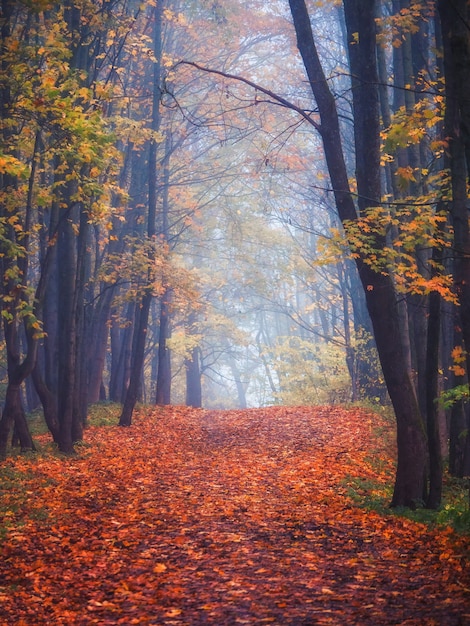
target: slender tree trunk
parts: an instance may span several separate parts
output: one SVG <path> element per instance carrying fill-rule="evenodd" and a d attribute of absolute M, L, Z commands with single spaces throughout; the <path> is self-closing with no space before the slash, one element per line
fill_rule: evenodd
<path fill-rule="evenodd" d="M 202 407 L 202 392 L 201 379 L 200 356 L 200 348 L 196 347 L 192 351 L 190 359 L 185 359 L 186 383 L 186 405 L 198 408 Z"/>
<path fill-rule="evenodd" d="M 167 340 L 169 336 L 170 312 L 170 306 L 171 290 L 167 290 L 163 295 L 161 299 L 159 333 L 158 358 L 157 384 L 156 387 L 156 404 L 161 405 L 168 405 L 171 401 L 171 367 L 170 352 L 167 345 Z"/>
<path fill-rule="evenodd" d="M 230 366 L 237 390 L 238 406 L 239 409 L 247 409 L 247 404 L 246 393 L 247 383 L 242 380 L 242 376 L 239 370 L 237 362 L 235 358 L 229 355 L 229 366 Z"/>
<path fill-rule="evenodd" d="M 339 262 L 337 266 L 339 285 L 341 296 L 343 315 L 342 314 L 343 322 L 344 335 L 346 354 L 346 363 L 351 381 L 351 401 L 356 402 L 359 398 L 359 390 L 357 374 L 356 355 L 356 351 L 352 344 L 351 327 L 349 308 L 350 304 L 343 265 Z"/>
<path fill-rule="evenodd" d="M 438 412 L 439 408 L 436 400 L 438 396 L 439 346 L 440 324 L 440 294 L 434 291 L 430 296 L 427 333 L 426 376 L 426 405 L 428 446 L 429 452 L 429 490 L 426 504 L 428 508 L 437 509 L 441 504 L 443 469 Z"/>
<path fill-rule="evenodd" d="M 159 337 L 158 344 L 158 362 L 156 392 L 156 404 L 163 405 L 171 404 L 171 358 L 168 346 L 167 341 L 170 336 L 170 326 L 171 304 L 172 290 L 166 287 L 160 299 Z M 169 167 L 171 151 L 170 139 L 168 138 L 165 147 L 165 155 L 163 167 L 163 183 L 162 204 L 160 238 L 163 245 L 168 249 L 169 245 L 169 199 L 170 177 Z"/>
<path fill-rule="evenodd" d="M 52 435 L 54 442 L 58 444 L 60 440 L 60 429 L 58 416 L 57 397 L 48 387 L 45 383 L 40 370 L 39 364 L 37 363 L 31 374 L 36 391 L 40 399 L 43 410 L 45 421 L 48 428 Z"/>
<path fill-rule="evenodd" d="M 136 302 L 130 302 L 127 308 L 126 317 L 124 323 L 125 328 L 120 328 L 117 322 L 113 323 L 110 330 L 111 348 L 111 366 L 109 390 L 109 397 L 111 401 L 124 404 L 125 400 L 126 391 L 129 385 L 131 368 L 132 342 L 133 335 L 132 330 L 135 324 L 136 314 Z"/>
<path fill-rule="evenodd" d="M 108 286 L 104 292 L 98 297 L 98 303 L 93 312 L 93 317 L 89 325 L 88 338 L 88 350 L 87 393 L 88 403 L 97 403 L 101 398 L 101 390 L 103 383 L 103 372 L 105 368 L 106 354 L 108 344 L 110 311 L 115 290 Z"/>
<path fill-rule="evenodd" d="M 127 389 L 119 423 L 120 426 L 130 426 L 132 422 L 132 415 L 137 402 L 141 383 L 141 377 L 144 361 L 146 333 L 147 324 L 145 322 L 148 318 L 152 295 L 149 293 L 142 299 L 136 320 L 136 330 L 134 337 L 132 349 L 131 372 L 129 384 Z"/>
<path fill-rule="evenodd" d="M 145 352 L 145 345 L 151 301 L 153 297 L 151 281 L 151 270 L 149 269 L 149 281 L 142 299 L 135 332 L 136 336 L 133 342 L 133 352 L 131 376 L 119 422 L 120 426 L 130 426 L 132 421 L 132 414 L 137 400 L 139 388 L 141 381 Z M 158 132 L 160 125 L 161 71 L 162 43 L 162 30 L 163 2 L 159 2 L 154 10 L 154 32 L 153 37 L 155 61 L 152 83 L 153 94 L 151 127 L 153 131 Z M 147 233 L 149 241 L 155 243 L 156 229 L 157 185 L 157 140 L 151 139 L 149 148 L 148 171 L 148 208 Z"/>
<path fill-rule="evenodd" d="M 79 234 L 77 240 L 77 250 L 76 287 L 74 295 L 74 302 L 76 337 L 75 366 L 74 371 L 75 378 L 74 387 L 73 430 L 72 437 L 75 442 L 83 438 L 83 429 L 86 425 L 87 419 L 88 378 L 87 373 L 87 351 L 86 340 L 88 327 L 90 323 L 90 316 L 89 309 L 85 303 L 85 287 L 90 278 L 89 234 L 90 228 L 88 212 L 81 206 L 79 221 Z"/>

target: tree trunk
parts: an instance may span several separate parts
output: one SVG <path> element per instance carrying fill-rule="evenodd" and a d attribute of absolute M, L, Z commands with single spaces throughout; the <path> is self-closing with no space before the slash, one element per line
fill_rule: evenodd
<path fill-rule="evenodd" d="M 468 215 L 468 206 L 467 187 L 470 176 L 470 91 L 470 41 L 468 31 L 470 9 L 466 0 L 456 0 L 451 3 L 444 0 L 439 0 L 438 7 L 441 24 L 444 55 L 445 88 L 446 102 L 444 135 L 449 141 L 448 156 L 450 165 L 452 200 L 449 204 L 454 235 L 454 278 L 459 304 L 460 324 L 464 346 L 466 351 L 467 379 L 470 374 L 470 227 Z M 467 441 L 465 448 L 470 450 L 470 434 L 467 429 L 466 435 Z"/>
<path fill-rule="evenodd" d="M 5 297 L 2 302 L 2 316 L 7 357 L 7 386 L 5 403 L 0 421 L 0 458 L 5 457 L 11 428 L 15 425 L 15 434 L 24 450 L 33 450 L 34 446 L 25 417 L 21 396 L 21 385 L 33 369 L 37 356 L 37 339 L 33 330 L 25 317 L 26 346 L 24 358 L 22 357 L 19 334 L 19 327 L 22 322 L 20 312 L 21 307 L 31 305 L 26 294 L 28 283 L 29 255 L 29 246 L 32 216 L 32 196 L 36 166 L 36 158 L 39 146 L 39 136 L 37 133 L 24 214 L 21 207 L 8 206 L 5 200 L 9 195 L 15 197 L 18 186 L 18 179 L 16 175 L 5 171 L 0 174 L 0 187 L 1 191 L 0 214 L 2 218 L 2 242 L 0 246 L 0 293 Z M 3 81 L 0 91 L 0 117 L 2 121 L 1 138 L 3 142 L 2 151 L 15 153 L 14 149 L 9 145 L 12 135 L 20 130 L 12 126 L 11 109 L 12 101 L 10 88 L 7 81 Z M 15 3 L 7 0 L 1 0 L 1 21 L 0 40 L 2 56 L 1 70 L 6 77 L 11 71 L 7 54 L 3 55 L 11 34 L 11 25 L 14 13 Z M 12 209 L 23 232 L 18 236 L 11 224 Z M 37 312 L 37 305 L 33 304 L 33 312 Z"/>
<path fill-rule="evenodd" d="M 119 327 L 119 322 L 114 322 L 110 329 L 111 349 L 111 361 L 109 391 L 109 399 L 114 402 L 124 404 L 126 392 L 129 384 L 131 368 L 132 344 L 132 331 L 135 324 L 136 312 L 136 302 L 130 302 L 127 307 L 126 317 L 124 323 L 124 328 Z"/>
<path fill-rule="evenodd" d="M 46 384 L 42 376 L 38 362 L 36 365 L 31 374 L 36 391 L 40 399 L 43 409 L 44 416 L 46 424 L 53 437 L 54 442 L 58 444 L 60 440 L 60 429 L 58 416 L 57 399 L 56 394 L 52 393 Z"/>
<path fill-rule="evenodd" d="M 440 295 L 434 291 L 430 296 L 430 301 L 427 334 L 426 375 L 426 414 L 427 418 L 426 422 L 428 439 L 429 461 L 429 490 L 426 504 L 428 508 L 436 509 L 440 506 L 442 493 L 443 464 L 442 460 L 438 408 L 436 400 L 438 393 L 439 349 L 440 321 Z"/>
<path fill-rule="evenodd" d="M 146 334 L 149 311 L 152 297 L 151 293 L 147 293 L 142 300 L 136 318 L 136 328 L 134 334 L 132 349 L 131 372 L 129 384 L 126 393 L 122 411 L 119 422 L 119 426 L 130 426 L 132 422 L 132 416 L 138 397 L 141 381 L 141 376 L 144 362 Z"/>
<path fill-rule="evenodd" d="M 171 401 L 171 369 L 170 352 L 167 346 L 167 339 L 169 335 L 169 325 L 170 321 L 169 316 L 171 291 L 167 290 L 163 295 L 161 299 L 158 354 L 158 364 L 156 394 L 156 404 L 161 405 L 168 405 Z"/>
<path fill-rule="evenodd" d="M 118 423 L 123 426 L 130 426 L 132 421 L 132 414 L 137 400 L 139 388 L 141 381 L 145 352 L 145 343 L 147 332 L 150 307 L 153 292 L 151 282 L 151 269 L 149 268 L 148 284 L 142 299 L 138 316 L 139 321 L 135 329 L 136 336 L 133 342 L 132 370 L 122 412 Z M 161 70 L 162 44 L 162 32 L 163 2 L 159 2 L 154 11 L 154 31 L 153 35 L 154 53 L 156 59 L 152 81 L 152 89 L 153 93 L 151 126 L 153 131 L 157 132 L 160 126 Z M 155 242 L 156 230 L 157 186 L 157 143 L 155 139 L 151 139 L 149 148 L 148 169 L 148 201 L 147 234 L 150 242 Z"/>
<path fill-rule="evenodd" d="M 156 404 L 161 405 L 168 405 L 171 401 L 171 363 L 170 352 L 167 345 L 167 341 L 170 336 L 170 320 L 172 290 L 166 287 L 160 299 L 159 337 L 158 344 L 158 363 L 156 389 Z M 169 228 L 169 216 L 170 202 L 169 198 L 170 180 L 170 172 L 169 168 L 171 151 L 170 140 L 168 137 L 165 147 L 165 154 L 163 166 L 163 186 L 160 237 L 162 244 L 168 248 L 168 244 L 170 235 Z"/>
<path fill-rule="evenodd" d="M 229 353 L 228 359 L 230 368 L 234 379 L 237 391 L 237 405 L 239 409 L 247 409 L 246 389 L 248 385 L 246 382 L 242 380 L 242 376 L 238 366 L 236 358 L 230 354 L 230 348 L 228 345 L 227 349 Z"/>
<path fill-rule="evenodd" d="M 7 452 L 7 448 L 8 438 L 13 426 L 15 426 L 15 434 L 18 438 L 22 451 L 36 450 L 28 428 L 21 399 L 21 385 L 10 382 L 8 383 L 2 418 L 0 421 L 0 459 L 5 459 Z"/>
<path fill-rule="evenodd" d="M 401 338 L 396 295 L 391 277 L 374 271 L 367 265 L 367 258 L 357 258 L 357 264 L 365 295 L 384 376 L 396 416 L 397 426 L 398 461 L 392 506 L 416 506 L 423 496 L 426 454 L 425 434 L 414 389 L 409 374 Z M 356 160 L 356 171 L 360 212 L 379 204 L 381 199 L 380 176 L 380 128 L 379 121 L 374 10 L 374 0 L 345 0 L 344 5 L 349 41 L 350 62 L 353 84 Z M 349 184 L 342 148 L 341 137 L 336 106 L 318 57 L 308 14 L 304 0 L 289 0 L 297 36 L 297 42 L 320 114 L 321 124 L 320 130 L 339 217 L 346 228 L 348 223 L 357 219 L 356 211 Z M 379 250 L 386 243 L 377 238 L 375 244 Z"/>
<path fill-rule="evenodd" d="M 200 357 L 200 348 L 198 346 L 192 350 L 191 359 L 185 359 L 186 381 L 186 405 L 198 408 L 202 407 L 202 391 L 201 380 Z"/>
<path fill-rule="evenodd" d="M 59 299 L 57 308 L 58 330 L 58 405 L 59 427 L 59 450 L 65 454 L 74 454 L 74 409 L 76 350 L 77 335 L 76 328 L 76 312 L 74 307 L 76 284 L 76 236 L 73 223 L 76 219 L 75 215 L 70 214 L 63 217 L 60 222 L 57 244 L 58 253 L 57 257 L 58 265 L 58 287 Z M 70 213 L 76 213 L 78 209 L 72 199 L 73 193 L 69 188 L 68 198 L 64 198 L 64 202 L 68 203 Z"/>
<path fill-rule="evenodd" d="M 450 207 L 454 232 L 455 279 L 460 305 L 460 313 L 463 337 L 467 351 L 467 369 L 470 369 L 470 230 L 467 205 L 467 186 L 470 164 L 467 160 L 467 154 L 470 150 L 470 126 L 468 108 L 470 69 L 470 46 L 466 19 L 468 12 L 466 0 L 458 0 L 454 3 L 448 3 L 442 0 L 438 3 L 442 26 L 444 50 L 444 63 L 446 82 L 446 95 L 445 136 L 449 138 L 449 148 L 452 194 L 452 200 Z"/>

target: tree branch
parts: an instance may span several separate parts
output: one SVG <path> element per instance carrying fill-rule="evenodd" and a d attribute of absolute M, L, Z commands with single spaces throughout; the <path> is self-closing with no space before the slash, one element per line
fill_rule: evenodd
<path fill-rule="evenodd" d="M 202 66 L 195 62 L 181 60 L 176 64 L 175 69 L 180 65 L 186 65 L 191 66 L 201 71 L 208 73 L 213 74 L 232 80 L 243 83 L 269 97 L 273 102 L 278 105 L 296 112 L 320 133 L 321 133 L 321 126 L 312 118 L 312 113 L 305 110 L 266 88 L 243 77 L 218 70 Z"/>

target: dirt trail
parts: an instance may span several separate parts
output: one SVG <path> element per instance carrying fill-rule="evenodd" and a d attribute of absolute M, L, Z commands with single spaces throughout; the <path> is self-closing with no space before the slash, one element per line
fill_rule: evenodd
<path fill-rule="evenodd" d="M 45 459 L 35 462 L 34 493 L 19 513 L 25 525 L 6 534 L 0 568 L 0 624 L 78 624 L 261 625 L 367 624 L 470 625 L 470 579 L 466 565 L 469 544 L 445 531 L 435 533 L 420 525 L 393 517 L 385 518 L 356 508 L 347 497 L 347 476 L 388 480 L 393 470 L 385 443 L 374 462 L 370 458 L 370 441 L 377 436 L 377 417 L 364 412 L 334 408 L 276 408 L 238 412 L 208 412 L 174 407 L 139 416 L 131 429 L 90 429 L 86 436 L 91 446 L 73 460 Z M 48 515 L 34 515 L 48 499 Z M 377 464 L 383 468 L 383 475 L 377 477 Z"/>

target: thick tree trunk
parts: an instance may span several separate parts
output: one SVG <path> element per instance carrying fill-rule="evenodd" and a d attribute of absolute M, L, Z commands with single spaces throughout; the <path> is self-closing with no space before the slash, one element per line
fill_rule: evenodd
<path fill-rule="evenodd" d="M 449 138 L 449 147 L 452 193 L 452 201 L 450 205 L 454 232 L 455 278 L 460 305 L 463 338 L 467 349 L 467 365 L 470 370 L 470 227 L 468 217 L 468 209 L 467 184 L 469 177 L 470 164 L 467 160 L 467 155 L 470 151 L 470 116 L 468 103 L 470 95 L 470 43 L 465 20 L 469 12 L 467 1 L 457 0 L 454 4 L 440 0 L 439 5 L 443 34 L 444 54 L 444 64 L 446 80 L 446 97 L 445 136 Z"/>
<path fill-rule="evenodd" d="M 392 506 L 415 506 L 423 498 L 426 454 L 425 434 L 414 389 L 410 378 L 402 344 L 396 295 L 391 277 L 374 271 L 367 265 L 367 258 L 357 258 L 357 264 L 365 295 L 384 376 L 397 420 L 398 463 Z M 352 44 L 349 48 L 353 85 L 357 181 L 360 212 L 380 203 L 380 135 L 376 62 L 375 20 L 375 4 L 373 0 L 345 0 L 344 4 L 348 35 Z M 349 184 L 342 148 L 341 136 L 336 106 L 318 57 L 308 14 L 304 0 L 289 0 L 296 31 L 298 44 L 320 115 L 321 123 L 320 129 L 328 168 L 335 196 L 338 213 L 343 224 L 358 219 Z M 377 240 L 376 245 L 380 249 L 385 242 Z"/>
<path fill-rule="evenodd" d="M 33 450 L 34 446 L 25 417 L 21 396 L 21 385 L 30 373 L 37 357 L 37 341 L 33 329 L 25 327 L 27 341 L 23 358 L 20 345 L 19 328 L 22 323 L 20 309 L 25 305 L 29 305 L 25 292 L 28 285 L 29 244 L 32 216 L 32 194 L 36 165 L 35 159 L 38 148 L 38 136 L 37 134 L 25 210 L 16 207 L 16 216 L 23 230 L 19 239 L 10 222 L 14 206 L 8 206 L 5 200 L 10 195 L 15 198 L 18 187 L 18 178 L 7 171 L 0 173 L 0 186 L 2 198 L 0 204 L 0 217 L 4 218 L 2 222 L 2 242 L 0 246 L 0 293 L 5 297 L 2 301 L 2 316 L 7 357 L 7 385 L 5 402 L 0 420 L 0 458 L 6 455 L 9 435 L 13 424 L 15 428 L 15 436 L 24 450 Z M 14 125 L 14 120 L 11 115 L 12 96 L 8 81 L 3 81 L 0 90 L 0 107 L 2 151 L 15 152 L 9 144 L 13 134 L 20 131 Z M 11 28 L 14 15 L 15 3 L 7 0 L 2 0 L 0 7 L 0 47 L 3 54 L 11 34 Z M 1 69 L 6 78 L 11 71 L 10 63 L 7 54 L 2 56 Z M 37 310 L 34 303 L 33 311 Z"/>
<path fill-rule="evenodd" d="M 438 7 L 442 30 L 442 37 L 444 52 L 445 92 L 446 96 L 445 125 L 444 135 L 449 141 L 448 156 L 450 164 L 452 200 L 449 204 L 454 235 L 454 273 L 456 290 L 459 301 L 460 325 L 467 359 L 467 380 L 470 373 L 470 226 L 469 221 L 467 187 L 470 177 L 470 42 L 468 26 L 470 15 L 470 8 L 466 0 L 457 0 L 450 2 L 439 0 Z M 466 436 L 467 440 L 466 449 L 470 448 L 470 434 L 467 430 Z"/>
<path fill-rule="evenodd" d="M 9 382 L 7 388 L 2 417 L 0 421 L 0 459 L 4 459 L 7 454 L 7 448 L 9 435 L 14 425 L 15 433 L 18 438 L 22 451 L 36 450 L 28 428 L 21 400 L 21 385 L 16 384 Z"/>
<path fill-rule="evenodd" d="M 71 214 L 62 218 L 60 223 L 57 243 L 58 253 L 57 258 L 58 264 L 58 288 L 59 298 L 57 311 L 58 327 L 58 405 L 59 427 L 59 450 L 65 454 L 74 454 L 74 406 L 75 384 L 76 349 L 77 336 L 76 327 L 76 312 L 74 307 L 76 284 L 76 238 L 73 221 L 77 221 Z M 71 206 L 71 212 L 76 212 L 73 201 L 69 199 L 74 195 L 70 190 L 68 202 Z"/>

